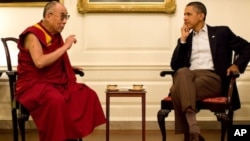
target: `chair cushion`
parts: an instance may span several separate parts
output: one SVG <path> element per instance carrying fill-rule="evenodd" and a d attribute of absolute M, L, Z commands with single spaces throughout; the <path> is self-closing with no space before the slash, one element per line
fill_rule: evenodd
<path fill-rule="evenodd" d="M 202 101 L 202 102 L 213 103 L 226 103 L 227 102 L 227 98 L 225 97 L 216 97 L 212 98 L 207 98 L 203 100 Z M 163 101 L 171 101 L 171 99 L 172 101 L 171 96 L 168 96 L 164 98 Z"/>
<path fill-rule="evenodd" d="M 165 101 L 171 101 L 171 96 L 168 96 L 163 99 Z"/>
<path fill-rule="evenodd" d="M 225 97 L 216 97 L 212 98 L 207 98 L 201 101 L 197 101 L 196 105 L 198 110 L 204 109 L 208 109 L 214 112 L 221 112 L 225 111 L 227 100 L 227 98 Z M 173 105 L 172 101 L 171 96 L 168 96 L 163 99 L 162 98 L 161 104 L 161 108 L 163 109 L 167 109 L 171 110 L 173 109 Z"/>
<path fill-rule="evenodd" d="M 227 102 L 227 98 L 225 97 L 216 97 L 212 98 L 207 98 L 201 101 L 203 102 L 216 103 L 226 103 Z"/>

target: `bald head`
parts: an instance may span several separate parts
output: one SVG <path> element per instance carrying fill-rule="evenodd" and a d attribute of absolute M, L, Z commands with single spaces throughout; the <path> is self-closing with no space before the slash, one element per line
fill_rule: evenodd
<path fill-rule="evenodd" d="M 45 17 L 47 13 L 48 13 L 52 12 L 53 8 L 55 8 L 58 4 L 62 5 L 60 2 L 56 1 L 52 1 L 50 2 L 49 2 L 45 5 L 43 13 L 43 17 Z"/>
<path fill-rule="evenodd" d="M 43 13 L 43 18 L 42 22 L 43 26 L 47 28 L 47 30 L 51 32 L 52 34 L 60 32 L 64 29 L 65 24 L 66 24 L 69 17 L 66 7 L 61 3 L 57 1 L 52 1 L 50 2 L 49 2 L 45 5 Z"/>

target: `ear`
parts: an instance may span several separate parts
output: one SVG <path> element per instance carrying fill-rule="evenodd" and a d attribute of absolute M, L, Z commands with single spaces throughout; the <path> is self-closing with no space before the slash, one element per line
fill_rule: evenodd
<path fill-rule="evenodd" d="M 43 17 L 47 19 L 50 18 L 52 15 L 52 13 L 46 13 L 45 17 Z"/>
<path fill-rule="evenodd" d="M 205 16 L 205 14 L 203 13 L 198 14 L 200 15 L 200 20 L 204 20 Z"/>

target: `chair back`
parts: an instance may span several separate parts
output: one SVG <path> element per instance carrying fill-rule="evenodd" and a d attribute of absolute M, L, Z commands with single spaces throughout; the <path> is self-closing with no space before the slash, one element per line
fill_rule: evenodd
<path fill-rule="evenodd" d="M 16 43 L 17 46 L 18 39 L 13 37 L 7 37 L 5 38 L 1 38 L 1 42 L 2 41 L 5 52 L 6 59 L 7 63 L 7 70 L 9 71 L 13 71 L 13 68 L 11 59 L 11 55 L 9 49 L 10 51 L 10 47 L 8 45 L 11 43 L 9 42 Z"/>
<path fill-rule="evenodd" d="M 5 52 L 6 59 L 7 65 L 7 69 L 6 73 L 9 79 L 8 78 L 9 82 L 9 83 L 11 103 L 12 108 L 16 108 L 17 104 L 16 106 L 15 97 L 15 84 L 17 76 L 17 71 L 13 69 L 11 56 L 10 49 L 11 46 L 15 45 L 16 48 L 17 46 L 18 39 L 13 37 L 7 37 L 5 38 L 1 38 L 1 42 L 2 41 Z"/>

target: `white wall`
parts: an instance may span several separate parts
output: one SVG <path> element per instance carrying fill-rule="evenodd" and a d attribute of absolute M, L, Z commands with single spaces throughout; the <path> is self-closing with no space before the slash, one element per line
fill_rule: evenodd
<path fill-rule="evenodd" d="M 180 34 L 180 28 L 183 22 L 183 12 L 185 6 L 190 0 L 176 0 L 177 8 L 175 14 L 153 13 L 95 13 L 79 14 L 76 8 L 77 0 L 64 0 L 65 5 L 68 9 L 71 16 L 63 33 L 64 38 L 70 34 L 76 34 L 78 42 L 69 52 L 72 64 L 83 67 L 86 75 L 78 80 L 89 85 L 97 91 L 103 105 L 105 111 L 105 88 L 107 84 L 117 84 L 123 87 L 128 87 L 135 83 L 141 83 L 145 85 L 147 92 L 147 117 L 147 121 L 157 121 L 156 114 L 160 107 L 160 99 L 167 95 L 171 82 L 171 78 L 160 78 L 159 73 L 161 70 L 168 69 L 171 53 L 176 44 L 176 41 Z M 250 33 L 249 22 L 246 14 L 250 12 L 249 6 L 250 0 L 202 0 L 206 5 L 208 10 L 207 23 L 211 25 L 228 25 L 237 34 L 250 41 Z M 42 7 L 0 7 L 0 37 L 12 36 L 17 37 L 24 28 L 37 22 L 42 18 Z M 111 103 L 111 120 L 116 121 L 138 121 L 141 119 L 138 113 L 140 110 L 140 100 L 128 98 L 112 98 Z M 239 79 L 238 84 L 241 95 L 242 103 L 242 109 L 236 112 L 235 120 L 241 121 L 248 120 L 250 113 L 250 96 L 248 95 L 249 87 L 250 70 L 248 68 L 246 73 Z M 10 120 L 8 90 L 7 83 L 2 81 L 5 76 L 0 80 L 0 120 Z M 209 112 L 201 112 L 198 117 L 199 120 L 210 121 L 216 121 L 214 115 Z M 5 60 L 1 48 L 0 53 L 0 65 L 3 69 Z M 173 112 L 167 120 L 174 121 Z"/>

